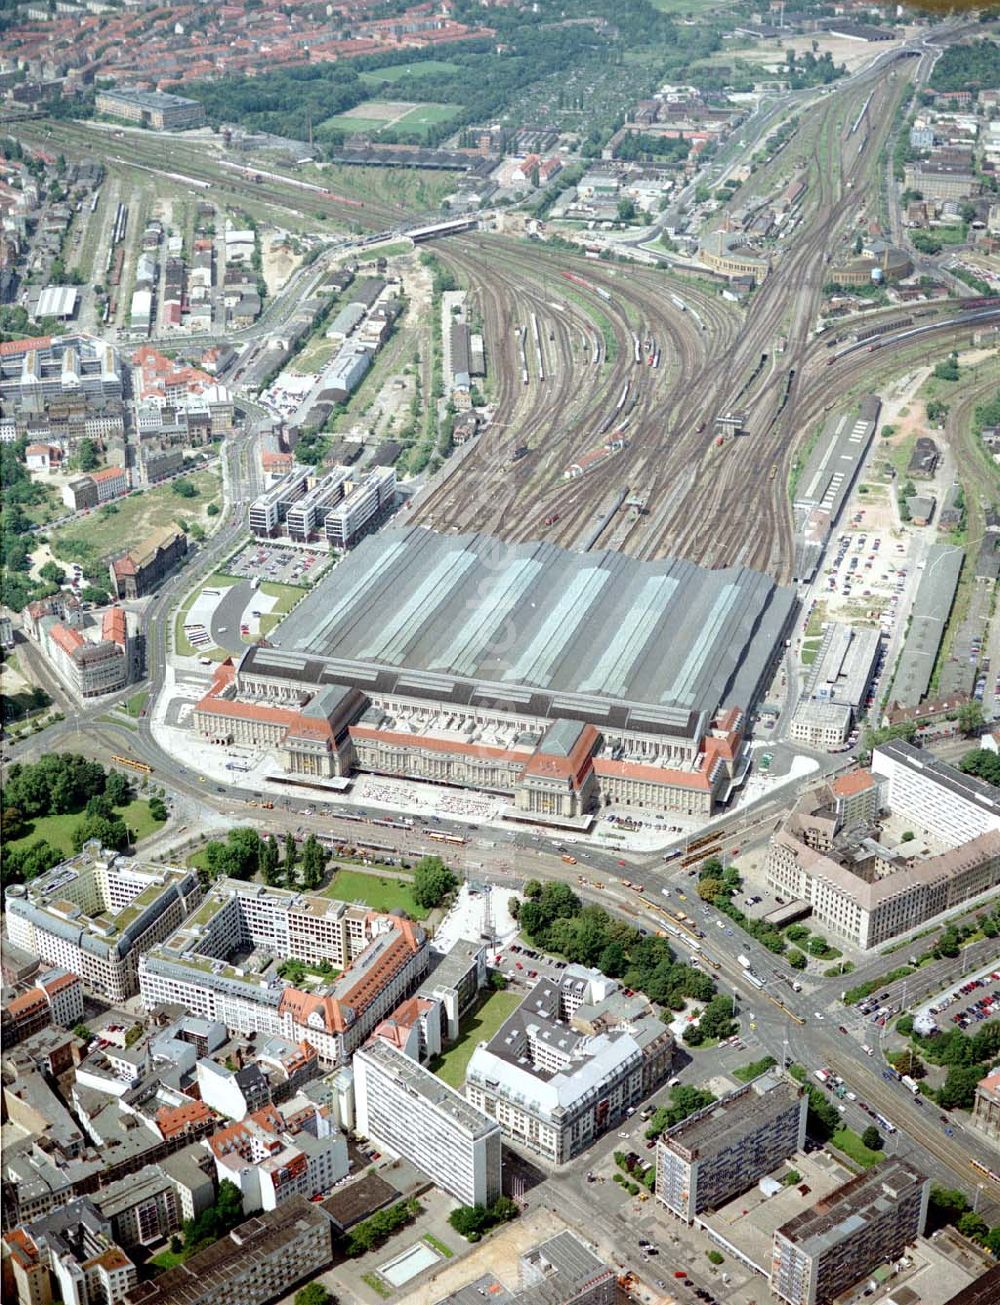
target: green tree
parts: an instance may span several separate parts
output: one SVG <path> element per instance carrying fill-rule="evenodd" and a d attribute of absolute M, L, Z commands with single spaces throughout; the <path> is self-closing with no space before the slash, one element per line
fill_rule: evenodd
<path fill-rule="evenodd" d="M 724 893 L 725 886 L 722 880 L 712 877 L 708 878 L 700 879 L 697 885 L 697 891 L 700 898 L 707 902 L 713 902 Z"/>
<path fill-rule="evenodd" d="M 314 891 L 321 886 L 328 855 L 314 834 L 310 833 L 303 846 L 301 875 L 303 886 L 310 891 Z"/>
<path fill-rule="evenodd" d="M 636 208 L 634 202 L 628 198 L 624 197 L 618 200 L 617 209 L 618 220 L 624 223 L 630 223 L 634 221 L 636 216 Z"/>
<path fill-rule="evenodd" d="M 117 771 L 112 771 L 108 774 L 104 789 L 104 794 L 114 808 L 126 805 L 129 801 L 131 796 L 131 787 L 126 777 Z"/>
<path fill-rule="evenodd" d="M 321 1282 L 313 1282 L 299 1290 L 295 1296 L 295 1305 L 336 1305 L 336 1299 Z"/>
<path fill-rule="evenodd" d="M 611 978 L 619 978 L 624 974 L 627 963 L 627 957 L 624 949 L 619 942 L 611 941 L 603 949 L 598 960 L 597 965 L 601 972 Z"/>
<path fill-rule="evenodd" d="M 414 897 L 418 904 L 427 909 L 435 907 L 451 892 L 457 887 L 458 881 L 456 877 L 440 858 L 435 856 L 424 856 L 414 866 Z"/>
<path fill-rule="evenodd" d="M 123 850 L 128 842 L 128 832 L 124 821 L 119 817 L 108 818 L 104 816 L 95 815 L 85 817 L 72 831 L 71 840 L 75 851 L 80 851 L 86 842 L 97 839 L 105 849 Z"/>
<path fill-rule="evenodd" d="M 870 1150 L 875 1151 L 881 1150 L 883 1146 L 883 1140 L 877 1127 L 873 1125 L 869 1125 L 864 1130 L 861 1136 L 861 1140 L 863 1145 Z"/>
<path fill-rule="evenodd" d="M 791 967 L 796 970 L 804 970 L 807 966 L 807 959 L 804 953 L 795 949 L 790 949 L 786 958 Z"/>
<path fill-rule="evenodd" d="M 59 586 L 63 584 L 66 578 L 64 570 L 54 561 L 47 561 L 39 570 L 39 574 L 41 578 L 55 585 Z"/>
<path fill-rule="evenodd" d="M 284 839 L 282 869 L 285 885 L 289 888 L 294 888 L 296 883 L 296 868 L 298 860 L 298 851 L 296 842 L 292 832 L 287 832 Z"/>
<path fill-rule="evenodd" d="M 152 819 L 159 823 L 165 822 L 168 817 L 167 807 L 161 798 L 156 797 L 149 799 L 149 812 Z"/>
<path fill-rule="evenodd" d="M 955 1224 L 960 1216 L 969 1209 L 968 1202 L 961 1191 L 954 1189 L 946 1189 L 932 1185 L 929 1196 L 928 1207 L 927 1234 L 937 1231 L 949 1224 Z"/>
<path fill-rule="evenodd" d="M 262 843 L 259 856 L 260 869 L 264 883 L 268 886 L 275 886 L 280 883 L 280 853 L 275 836 L 272 832 Z"/>
<path fill-rule="evenodd" d="M 938 1102 L 945 1109 L 959 1108 L 968 1110 L 974 1103 L 977 1084 L 984 1075 L 983 1066 L 976 1064 L 971 1065 L 950 1065 L 946 1079 L 938 1093 Z"/>
<path fill-rule="evenodd" d="M 982 705 L 977 700 L 961 705 L 958 711 L 957 721 L 960 732 L 967 738 L 979 734 L 984 724 L 984 715 Z"/>
<path fill-rule="evenodd" d="M 89 472 L 96 469 L 100 463 L 97 446 L 91 438 L 82 438 L 78 444 L 74 460 L 77 469 L 82 472 Z"/>

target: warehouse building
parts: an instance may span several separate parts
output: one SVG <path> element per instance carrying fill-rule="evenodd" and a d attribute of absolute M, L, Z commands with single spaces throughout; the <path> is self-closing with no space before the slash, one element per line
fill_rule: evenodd
<path fill-rule="evenodd" d="M 596 971 L 570 964 L 556 981 L 541 980 L 489 1042 L 476 1047 L 467 1069 L 465 1095 L 475 1107 L 498 1122 L 505 1137 L 553 1164 L 566 1163 L 609 1129 L 614 1128 L 669 1076 L 674 1038 L 641 992 L 628 997 L 617 983 Z"/>
<path fill-rule="evenodd" d="M 356 1107 L 355 1132 L 380 1147 L 408 1160 L 456 1199 L 467 1205 L 491 1205 L 501 1194 L 501 1131 L 498 1122 L 483 1113 L 430 1071 L 382 1038 L 376 1038 L 357 1051 L 353 1060 Z"/>
<path fill-rule="evenodd" d="M 871 1170 L 849 1181 L 809 1209 L 775 1231 L 770 1284 L 773 1291 L 790 1305 L 825 1305 L 879 1266 L 897 1259 L 924 1232 L 931 1181 L 907 1162 L 892 1157 Z"/>
<path fill-rule="evenodd" d="M 165 867 L 145 867 L 90 842 L 81 853 L 24 885 L 10 885 L 5 892 L 8 936 L 15 945 L 81 977 L 88 987 L 111 1002 L 123 1002 L 138 991 L 138 963 L 140 955 L 169 936 L 199 903 L 201 892 L 197 871 Z"/>
<path fill-rule="evenodd" d="M 903 649 L 899 657 L 891 691 L 893 707 L 916 707 L 927 696 L 942 639 L 951 613 L 965 556 L 963 548 L 947 544 L 934 544 L 928 549 L 924 567 L 914 600 Z"/>
<path fill-rule="evenodd" d="M 675 558 L 645 564 L 617 553 L 576 554 L 542 543 L 507 545 L 497 566 L 496 541 L 482 535 L 446 536 L 414 526 L 366 538 L 271 635 L 272 648 L 250 647 L 237 668 L 223 666 L 195 713 L 195 729 L 220 743 L 241 733 L 260 735 L 253 724 L 273 712 L 309 712 L 325 688 L 336 684 L 364 695 L 360 712 L 348 722 L 346 747 L 328 751 L 331 775 L 359 769 L 507 793 L 511 819 L 589 823 L 593 810 L 606 803 L 709 815 L 746 775 L 742 746 L 743 720 L 768 682 L 796 607 L 794 593 L 745 568 L 707 571 Z"/>
<path fill-rule="evenodd" d="M 827 625 L 821 645 L 807 679 L 804 692 L 792 721 L 791 738 L 795 741 L 832 750 L 843 745 L 866 699 L 875 675 L 881 647 L 879 629 L 833 622 Z"/>
<path fill-rule="evenodd" d="M 717 1208 L 755 1184 L 804 1147 L 808 1098 L 804 1090 L 778 1074 L 768 1073 L 687 1118 L 660 1137 L 657 1149 L 656 1196 L 675 1214 L 690 1224 L 700 1212 Z"/>

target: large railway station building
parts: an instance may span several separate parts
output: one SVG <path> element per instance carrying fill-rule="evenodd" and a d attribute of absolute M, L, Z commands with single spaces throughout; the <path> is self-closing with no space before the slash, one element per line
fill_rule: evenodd
<path fill-rule="evenodd" d="M 708 571 L 676 558 L 644 563 L 617 553 L 571 553 L 546 543 L 508 544 L 484 535 L 441 535 L 418 526 L 371 536 L 333 570 L 264 643 L 249 648 L 238 664 L 224 663 L 194 713 L 193 727 L 210 741 L 275 749 L 288 773 L 321 778 L 364 771 L 507 794 L 510 818 L 559 822 L 589 821 L 590 813 L 607 804 L 708 815 L 746 774 L 741 752 L 744 720 L 768 684 L 795 611 L 795 592 L 743 567 Z"/>

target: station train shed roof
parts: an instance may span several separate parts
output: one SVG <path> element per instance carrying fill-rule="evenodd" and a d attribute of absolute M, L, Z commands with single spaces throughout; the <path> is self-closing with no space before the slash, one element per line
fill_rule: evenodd
<path fill-rule="evenodd" d="M 321 679 L 419 698 L 507 705 L 507 710 L 548 717 L 565 716 L 656 733 L 695 733 L 722 707 L 750 708 L 760 691 L 776 645 L 783 639 L 795 602 L 794 591 L 744 567 L 709 571 L 677 558 L 641 561 L 613 552 L 573 553 L 544 542 L 510 543 L 482 534 L 442 535 L 417 525 L 371 535 L 327 575 L 272 635 L 272 647 L 252 648 L 242 665 L 269 675 L 313 679 L 322 663 Z"/>

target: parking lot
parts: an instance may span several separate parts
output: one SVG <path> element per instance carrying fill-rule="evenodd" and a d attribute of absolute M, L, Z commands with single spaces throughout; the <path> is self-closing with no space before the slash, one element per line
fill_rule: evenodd
<path fill-rule="evenodd" d="M 1000 969 L 988 974 L 968 980 L 943 999 L 928 1007 L 928 1013 L 936 1015 L 948 1012 L 948 1020 L 963 1030 L 1000 1013 L 1000 987 L 994 986 L 1000 983 Z"/>
<path fill-rule="evenodd" d="M 307 585 L 313 584 L 330 562 L 329 554 L 315 550 L 306 550 L 268 542 L 251 544 L 226 565 L 226 574 L 248 579 L 257 578 L 282 584 Z"/>

